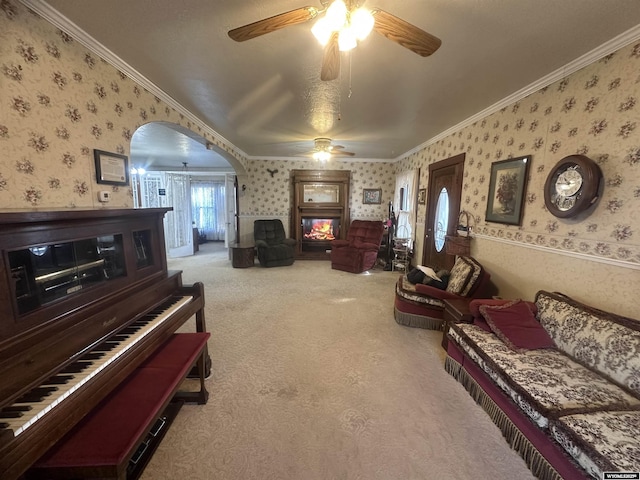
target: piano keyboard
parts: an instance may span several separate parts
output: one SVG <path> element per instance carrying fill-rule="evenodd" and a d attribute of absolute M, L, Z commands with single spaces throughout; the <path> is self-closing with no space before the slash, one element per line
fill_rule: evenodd
<path fill-rule="evenodd" d="M 101 344 L 48 380 L 43 384 L 33 389 L 21 397 L 17 399 L 15 403 L 0 410 L 0 432 L 3 428 L 12 429 L 15 437 L 22 433 L 79 389 L 131 348 L 192 300 L 191 296 L 173 297 L 157 309 L 151 311 L 116 335 Z"/>

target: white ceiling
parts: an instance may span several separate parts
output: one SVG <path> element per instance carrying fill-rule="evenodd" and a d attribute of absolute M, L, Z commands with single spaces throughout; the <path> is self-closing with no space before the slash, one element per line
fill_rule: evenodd
<path fill-rule="evenodd" d="M 441 48 L 425 59 L 374 32 L 349 55 L 342 53 L 341 76 L 337 81 L 323 82 L 319 78 L 323 50 L 309 31 L 314 21 L 290 27 L 238 44 L 226 35 L 230 29 L 307 5 L 321 7 L 319 0 L 109 0 L 22 0 L 29 5 L 49 7 L 76 31 L 83 31 L 213 129 L 249 157 L 298 157 L 313 148 L 313 138 L 325 135 L 363 159 L 395 159 L 471 117 L 528 88 L 539 88 L 546 77 L 585 55 L 606 44 L 626 42 L 640 37 L 640 0 L 372 0 L 360 2 L 370 8 L 377 7 L 408 21 L 443 40 Z"/>
<path fill-rule="evenodd" d="M 223 173 L 230 173 L 234 172 L 228 161 L 215 151 L 208 150 L 205 141 L 195 133 L 189 132 L 186 128 L 182 128 L 178 131 L 167 124 L 157 123 L 149 123 L 142 126 L 135 131 L 131 141 L 130 152 L 130 163 L 137 168 L 141 167 L 147 170 L 180 171 L 186 169 L 195 174 L 198 170 L 212 171 Z"/>

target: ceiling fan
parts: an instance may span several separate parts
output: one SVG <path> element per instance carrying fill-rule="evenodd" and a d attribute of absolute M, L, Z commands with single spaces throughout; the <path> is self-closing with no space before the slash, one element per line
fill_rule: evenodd
<path fill-rule="evenodd" d="M 355 1 L 347 0 L 348 5 L 342 0 L 321 0 L 322 9 L 310 6 L 303 7 L 280 14 L 233 29 L 228 32 L 229 37 L 239 43 L 286 27 L 303 23 L 313 19 L 322 14 L 311 30 L 325 47 L 321 71 L 321 79 L 329 81 L 338 78 L 340 70 L 340 51 L 347 51 L 357 46 L 357 41 L 365 38 L 372 29 L 389 39 L 423 57 L 433 54 L 441 46 L 441 40 L 410 23 L 380 9 L 367 10 L 362 8 L 357 8 Z"/>
<path fill-rule="evenodd" d="M 345 151 L 343 146 L 339 145 L 332 145 L 332 141 L 330 138 L 322 137 L 314 138 L 314 148 L 309 152 L 314 160 L 322 162 L 328 161 L 333 156 L 354 156 L 356 153 Z"/>

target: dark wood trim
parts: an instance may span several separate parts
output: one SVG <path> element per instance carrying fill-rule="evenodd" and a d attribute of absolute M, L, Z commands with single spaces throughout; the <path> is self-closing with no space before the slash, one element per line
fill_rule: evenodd
<path fill-rule="evenodd" d="M 296 240 L 295 252 L 296 258 L 315 259 L 331 259 L 326 250 L 330 249 L 330 242 L 318 243 L 318 248 L 313 250 L 306 250 L 303 243 L 302 220 L 306 218 L 340 218 L 340 228 L 339 235 L 335 238 L 345 239 L 350 223 L 350 212 L 349 205 L 351 172 L 347 170 L 293 170 L 291 174 L 292 190 L 290 237 Z M 315 184 L 338 185 L 340 189 L 338 201 L 327 203 L 314 203 L 304 202 L 303 195 L 303 188 L 305 184 Z"/>
<path fill-rule="evenodd" d="M 429 165 L 429 174 L 427 194 L 427 210 L 425 220 L 425 224 L 423 241 L 422 264 L 426 265 L 430 264 L 429 259 L 428 251 L 430 247 L 431 236 L 433 235 L 431 223 L 435 215 L 435 209 L 437 204 L 434 200 L 436 192 L 432 192 L 432 180 L 434 172 L 446 169 L 453 169 L 454 173 L 454 188 L 456 189 L 450 197 L 449 212 L 449 220 L 446 234 L 451 235 L 455 233 L 460 210 L 463 179 L 464 165 L 466 154 L 462 153 L 449 158 Z M 454 256 L 444 257 L 443 268 L 452 268 L 454 261 Z"/>

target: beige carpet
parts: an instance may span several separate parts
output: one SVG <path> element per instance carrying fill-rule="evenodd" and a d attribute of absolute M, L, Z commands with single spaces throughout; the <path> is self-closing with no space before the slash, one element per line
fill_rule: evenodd
<path fill-rule="evenodd" d="M 209 346 L 213 364 L 212 376 L 206 382 L 211 395 L 207 406 L 185 405 L 143 475 L 144 480 L 342 479 L 346 480 L 445 479 L 533 479 L 519 456 L 509 448 L 496 427 L 443 367 L 444 352 L 440 346 L 441 333 L 399 326 L 393 319 L 394 284 L 399 273 L 376 270 L 359 275 L 332 270 L 328 261 L 297 261 L 291 267 L 233 269 L 225 251 L 206 243 L 194 257 L 169 261 L 169 269 L 182 269 L 184 282 L 203 281 L 206 289 L 206 321 L 212 336 Z"/>

